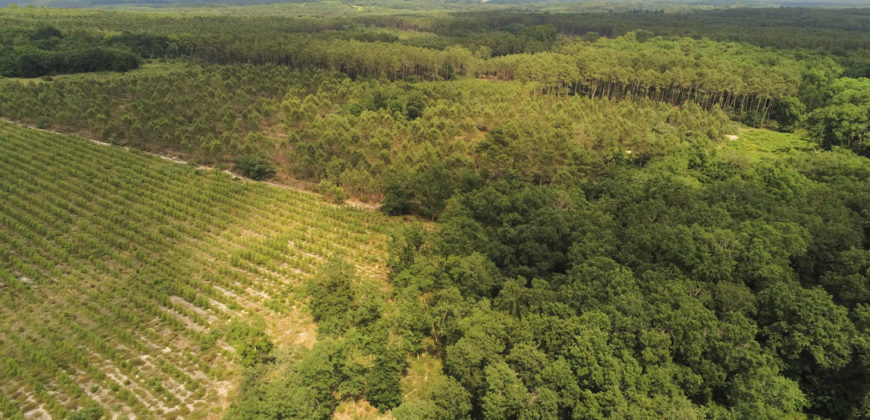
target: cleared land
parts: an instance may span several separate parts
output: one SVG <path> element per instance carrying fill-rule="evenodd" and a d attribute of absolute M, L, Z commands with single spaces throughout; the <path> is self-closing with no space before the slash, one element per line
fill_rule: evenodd
<path fill-rule="evenodd" d="M 813 145 L 804 139 L 800 134 L 780 132 L 765 129 L 747 128 L 740 128 L 735 139 L 731 140 L 721 144 L 721 148 L 728 152 L 732 152 L 754 162 L 783 155 L 791 151 L 799 151 L 812 149 Z"/>
<path fill-rule="evenodd" d="M 241 368 L 234 350 L 222 337 L 221 328 L 232 318 L 264 317 L 269 337 L 279 346 L 311 346 L 316 338 L 310 314 L 304 308 L 303 284 L 327 258 L 340 254 L 355 264 L 363 281 L 385 281 L 386 218 L 376 213 L 326 204 L 314 195 L 260 183 L 237 180 L 224 173 L 171 162 L 146 154 L 0 122 L 0 320 L 0 418 L 62 418 L 80 408 L 98 405 L 113 418 L 218 418 L 230 403 Z"/>

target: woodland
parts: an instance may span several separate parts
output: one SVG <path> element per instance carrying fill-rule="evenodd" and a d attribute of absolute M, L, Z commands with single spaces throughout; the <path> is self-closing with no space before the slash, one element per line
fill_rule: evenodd
<path fill-rule="evenodd" d="M 60 285 L 69 278 L 120 294 L 126 283 L 136 285 L 113 300 L 108 315 L 80 296 L 80 302 L 50 316 L 62 319 L 59 329 L 27 330 L 27 318 L 0 323 L 0 414 L 13 418 L 26 416 L 27 396 L 11 393 L 12 384 L 26 383 L 55 417 L 98 418 L 123 411 L 123 416 L 325 419 L 335 416 L 397 419 L 781 418 L 858 419 L 870 416 L 870 8 L 716 8 L 666 5 L 628 10 L 571 3 L 523 4 L 298 2 L 252 6 L 62 9 L 11 6 L 0 10 L 0 118 L 43 130 L 73 135 L 188 162 L 178 170 L 119 154 L 107 155 L 106 170 L 87 167 L 100 163 L 99 146 L 73 146 L 68 137 L 0 124 L 0 162 L 7 175 L 1 191 L 15 198 L 0 209 L 0 299 L 38 307 L 40 293 L 57 288 L 54 300 L 78 292 Z M 155 316 L 197 345 L 180 352 L 215 359 L 225 370 L 207 371 L 207 382 L 185 368 L 197 364 L 166 357 L 164 373 L 140 384 L 151 393 L 169 389 L 169 382 L 211 387 L 217 380 L 235 383 L 225 408 L 215 413 L 188 402 L 188 393 L 169 392 L 159 410 L 130 385 L 130 396 L 99 396 L 73 379 L 57 379 L 67 399 L 40 392 L 40 378 L 63 378 L 96 363 L 88 349 L 126 367 L 138 339 L 118 333 L 117 343 L 100 346 L 72 317 L 101 312 L 100 329 L 118 318 L 129 325 L 146 326 Z M 316 338 L 301 345 L 282 340 L 283 317 L 316 330 Z M 30 334 L 63 338 L 65 328 L 80 336 L 82 345 L 46 350 L 46 339 L 24 345 Z M 224 169 L 248 179 L 313 191 L 324 197 L 317 203 L 266 184 L 205 172 Z M 54 225 L 54 218 L 94 222 L 90 236 Z M 29 179 L 48 190 L 46 208 L 30 216 L 22 199 L 43 200 Z M 166 309 L 195 321 L 196 329 L 160 315 Z M 68 256 L 71 242 L 102 251 Z M 153 191 L 148 182 L 172 186 L 170 200 Z M 235 235 L 244 239 L 230 254 L 221 253 Z M 30 279 L 46 278 L 43 290 L 31 291 Z M 172 252 L 195 255 L 183 262 L 172 262 Z M 113 194 L 87 186 L 86 174 Z M 174 244 L 171 253 L 158 245 L 162 239 Z M 107 210 L 87 204 L 93 195 Z"/>

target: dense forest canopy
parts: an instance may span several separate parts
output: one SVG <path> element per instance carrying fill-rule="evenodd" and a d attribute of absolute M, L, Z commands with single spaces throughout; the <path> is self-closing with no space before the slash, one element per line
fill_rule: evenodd
<path fill-rule="evenodd" d="M 130 11 L 5 8 L 0 16 L 0 116 L 40 128 L 76 134 L 319 192 L 337 205 L 349 199 L 376 204 L 394 223 L 384 284 L 360 278 L 365 255 L 336 253 L 318 261 L 316 273 L 298 287 L 319 333 L 309 350 L 274 343 L 276 327 L 259 318 L 225 320 L 207 336 L 230 343 L 245 370 L 228 418 L 329 418 L 333 413 L 367 409 L 401 419 L 698 418 L 864 418 L 870 408 L 870 10 L 825 8 L 680 8 L 664 2 L 659 8 L 569 9 L 570 3 L 507 5 L 419 4 L 313 2 L 296 4 Z M 270 279 L 293 267 L 272 263 L 296 239 L 279 238 L 231 260 Z M 169 288 L 152 298 L 203 304 L 193 291 Z M 6 252 L 0 267 L 12 273 L 29 269 Z M 15 413 L 16 402 L 0 398 L 0 413 Z M 269 300 L 270 311 L 289 311 L 284 300 Z M 235 276 L 227 269 L 213 275 L 215 281 Z M 15 220 L 21 230 L 39 224 Z"/>

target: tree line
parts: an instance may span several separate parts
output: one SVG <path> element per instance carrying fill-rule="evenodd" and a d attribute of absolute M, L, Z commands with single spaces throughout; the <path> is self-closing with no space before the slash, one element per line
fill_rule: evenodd
<path fill-rule="evenodd" d="M 34 77 L 59 74 L 105 71 L 123 72 L 140 67 L 141 57 L 127 48 L 119 48 L 111 42 L 106 45 L 92 44 L 94 40 L 86 36 L 65 36 L 56 27 L 44 26 L 31 31 L 24 36 L 18 36 L 12 42 L 0 44 L 0 76 L 11 77 Z"/>

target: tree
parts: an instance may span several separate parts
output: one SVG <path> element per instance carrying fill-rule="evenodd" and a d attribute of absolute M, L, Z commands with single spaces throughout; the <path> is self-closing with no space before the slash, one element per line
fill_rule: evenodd
<path fill-rule="evenodd" d="M 488 301 L 484 300 L 480 302 L 469 316 L 459 321 L 459 329 L 463 334 L 455 343 L 447 346 L 445 350 L 445 369 L 447 373 L 455 378 L 475 397 L 479 398 L 486 392 L 487 386 L 485 367 L 502 359 L 502 354 L 508 346 L 510 337 L 507 330 L 511 323 L 511 319 L 504 314 L 490 309 Z"/>
<path fill-rule="evenodd" d="M 411 202 L 413 198 L 414 193 L 407 180 L 407 175 L 393 172 L 385 176 L 384 187 L 384 197 L 380 206 L 381 211 L 389 215 L 399 215 L 408 214 L 412 212 L 413 207 Z"/>
<path fill-rule="evenodd" d="M 504 361 L 489 365 L 484 369 L 486 377 L 486 391 L 482 399 L 482 409 L 484 418 L 502 420 L 518 418 L 521 410 L 526 407 L 529 393 L 515 372 Z"/>
<path fill-rule="evenodd" d="M 790 417 L 800 417 L 800 413 L 808 404 L 807 398 L 794 382 L 781 376 L 772 368 L 765 366 L 759 369 L 749 372 L 736 375 L 732 380 L 730 394 L 734 401 L 735 410 L 738 416 L 773 420 Z"/>
<path fill-rule="evenodd" d="M 347 196 L 343 188 L 330 181 L 324 178 L 318 185 L 318 192 L 325 197 L 330 201 L 337 204 L 344 202 Z"/>
<path fill-rule="evenodd" d="M 62 38 L 63 36 L 60 30 L 52 26 L 42 26 L 34 31 L 30 36 L 30 40 L 43 40 L 53 38 Z"/>
<path fill-rule="evenodd" d="M 828 149 L 835 146 L 843 146 L 865 156 L 870 156 L 870 79 L 864 78 L 859 79 L 841 78 L 832 83 L 830 88 L 832 95 L 825 105 L 809 114 L 807 119 L 808 137 Z"/>
<path fill-rule="evenodd" d="M 261 180 L 268 179 L 275 175 L 275 168 L 270 159 L 265 154 L 248 154 L 237 157 L 234 161 L 237 167 L 242 173 L 246 177 L 256 180 Z"/>
<path fill-rule="evenodd" d="M 430 393 L 430 398 L 436 407 L 435 418 L 449 420 L 459 420 L 468 418 L 472 408 L 469 394 L 457 381 L 450 377 L 446 377 L 444 380 L 432 386 Z"/>
<path fill-rule="evenodd" d="M 797 97 L 789 96 L 779 100 L 771 112 L 771 119 L 777 121 L 781 130 L 788 131 L 792 131 L 797 127 L 798 127 L 806 110 L 805 106 Z"/>
<path fill-rule="evenodd" d="M 318 331 L 328 335 L 339 335 L 353 324 L 353 309 L 356 305 L 355 301 L 356 295 L 352 283 L 355 273 L 353 266 L 339 258 L 333 258 L 324 265 L 315 277 L 308 282 L 307 291 L 311 297 L 310 308 L 314 319 L 318 324 Z"/>
<path fill-rule="evenodd" d="M 821 288 L 805 289 L 793 283 L 787 282 L 780 282 L 760 292 L 758 296 L 759 300 L 761 334 L 765 339 L 767 346 L 778 353 L 782 358 L 790 363 L 792 369 L 803 374 L 813 371 L 817 367 L 833 369 L 841 368 L 851 359 L 852 351 L 851 340 L 856 331 L 848 317 L 846 308 L 834 304 L 831 297 Z"/>
<path fill-rule="evenodd" d="M 421 420 L 433 419 L 454 420 L 469 420 L 472 409 L 470 394 L 455 380 L 449 376 L 431 385 L 424 397 L 410 402 L 406 402 L 392 411 L 393 416 L 398 419 Z"/>
<path fill-rule="evenodd" d="M 409 98 L 406 102 L 404 106 L 404 112 L 407 119 L 412 120 L 416 119 L 422 116 L 426 106 L 421 97 L 415 95 Z"/>
<path fill-rule="evenodd" d="M 397 348 L 389 348 L 382 354 L 377 357 L 374 365 L 366 377 L 367 386 L 365 391 L 365 395 L 368 401 L 378 408 L 383 411 L 396 407 L 402 402 L 402 392 L 400 386 L 400 382 L 405 365 L 404 352 Z"/>

